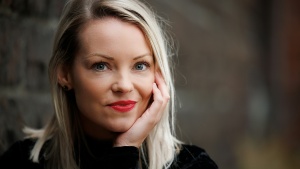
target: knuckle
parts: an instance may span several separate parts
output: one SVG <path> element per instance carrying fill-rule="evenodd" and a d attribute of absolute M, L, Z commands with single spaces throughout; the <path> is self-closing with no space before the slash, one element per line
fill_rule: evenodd
<path fill-rule="evenodd" d="M 170 99 L 170 95 L 167 95 L 164 97 L 166 101 L 169 101 Z"/>
<path fill-rule="evenodd" d="M 153 126 L 156 125 L 157 121 L 156 118 L 152 118 L 148 120 L 149 125 Z"/>
<path fill-rule="evenodd" d="M 162 97 L 157 98 L 156 100 L 159 104 L 163 104 L 164 100 Z"/>

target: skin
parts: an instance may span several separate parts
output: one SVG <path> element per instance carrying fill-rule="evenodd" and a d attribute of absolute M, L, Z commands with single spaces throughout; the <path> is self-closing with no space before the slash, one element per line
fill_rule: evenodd
<path fill-rule="evenodd" d="M 153 55 L 142 31 L 136 26 L 130 23 L 125 22 L 115 18 L 107 17 L 101 19 L 91 20 L 85 24 L 79 33 L 80 47 L 76 55 L 71 70 L 61 67 L 59 71 L 58 76 L 61 86 L 65 85 L 74 90 L 77 105 L 80 112 L 80 117 L 83 129 L 87 134 L 93 137 L 104 140 L 113 140 L 115 146 L 134 146 L 139 147 L 160 119 L 169 99 L 169 93 L 162 76 L 156 72 Z M 115 110 L 109 105 L 119 100 L 134 100 L 136 103 L 133 109 L 124 113 Z M 153 100 L 150 99 L 153 95 Z"/>

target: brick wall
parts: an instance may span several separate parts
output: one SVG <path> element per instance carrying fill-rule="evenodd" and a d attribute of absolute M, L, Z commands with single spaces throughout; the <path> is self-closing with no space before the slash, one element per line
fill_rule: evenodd
<path fill-rule="evenodd" d="M 64 5 L 64 1 L 60 0 L 1 0 L 0 3 L 0 154 L 13 142 L 24 136 L 21 130 L 25 125 L 38 128 L 42 127 L 52 112 L 51 100 L 49 90 L 47 70 L 47 66 L 51 53 L 53 37 L 60 13 Z"/>
<path fill-rule="evenodd" d="M 178 56 L 175 60 L 176 86 L 178 97 L 178 135 L 187 143 L 193 143 L 205 148 L 214 160 L 224 169 L 270 168 L 270 164 L 279 169 L 291 169 L 299 167 L 299 151 L 291 151 L 284 148 L 288 143 L 279 139 L 284 134 L 280 135 L 281 124 L 288 125 L 290 121 L 280 117 L 295 117 L 291 111 L 287 114 L 286 108 L 279 102 L 274 102 L 282 99 L 280 93 L 276 79 L 278 74 L 285 78 L 283 70 L 276 69 L 279 63 L 276 57 L 287 58 L 275 51 L 281 51 L 281 44 L 271 50 L 271 39 L 281 37 L 272 33 L 280 33 L 280 29 L 270 27 L 282 24 L 276 20 L 276 12 L 280 12 L 280 2 L 278 8 L 272 8 L 272 0 L 263 1 L 253 0 L 229 0 L 225 1 L 209 0 L 149 0 L 148 2 L 156 12 L 168 20 L 171 26 L 170 30 L 174 36 L 179 48 Z M 0 154 L 13 142 L 23 137 L 21 130 L 24 125 L 39 128 L 43 126 L 51 113 L 53 112 L 49 90 L 47 70 L 47 64 L 50 57 L 53 37 L 60 13 L 65 1 L 59 0 L 0 0 Z M 293 126 L 293 133 L 298 131 L 296 118 Z M 297 150 L 300 145 L 296 142 L 293 148 Z M 289 135 L 288 139 L 298 138 Z M 294 86 L 296 92 L 300 86 Z M 292 99 L 293 103 L 298 100 Z"/>

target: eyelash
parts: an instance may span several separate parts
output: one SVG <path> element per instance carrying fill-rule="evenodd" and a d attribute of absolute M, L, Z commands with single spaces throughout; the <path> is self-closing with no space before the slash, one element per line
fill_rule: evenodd
<path fill-rule="evenodd" d="M 109 66 L 107 62 L 99 61 L 101 62 L 98 62 L 92 65 L 92 68 L 98 71 L 103 71 L 105 70 L 101 70 L 97 69 L 97 66 L 101 65 L 99 64 L 104 64 L 102 65 L 106 66 L 107 69 L 109 69 Z"/>
<path fill-rule="evenodd" d="M 98 67 L 101 63 L 102 64 L 108 69 L 110 69 L 109 64 L 109 63 L 101 61 L 100 62 L 94 63 L 92 66 L 92 68 L 98 71 L 103 71 L 105 70 L 101 70 L 97 69 L 97 65 Z M 150 67 L 150 63 L 146 61 L 142 61 L 138 62 L 134 64 L 134 69 L 135 67 L 136 66 L 140 64 L 142 64 L 146 66 L 146 68 L 149 68 Z"/>
<path fill-rule="evenodd" d="M 139 61 L 141 62 L 137 62 L 134 66 L 134 67 L 140 64 L 142 64 L 146 66 L 148 69 L 150 66 L 150 64 L 146 61 Z"/>

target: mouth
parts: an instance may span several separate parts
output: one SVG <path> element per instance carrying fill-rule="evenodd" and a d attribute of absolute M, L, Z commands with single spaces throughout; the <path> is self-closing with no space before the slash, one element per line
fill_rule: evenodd
<path fill-rule="evenodd" d="M 123 101 L 119 101 L 109 104 L 108 106 L 115 110 L 119 112 L 127 112 L 131 110 L 135 107 L 136 101 L 129 100 L 125 100 Z"/>

